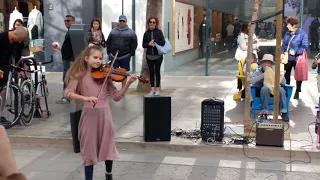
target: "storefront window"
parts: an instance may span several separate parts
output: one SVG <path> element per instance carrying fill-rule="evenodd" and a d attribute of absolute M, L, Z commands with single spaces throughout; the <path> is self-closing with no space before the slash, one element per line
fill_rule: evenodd
<path fill-rule="evenodd" d="M 32 48 L 35 44 L 43 47 L 44 30 L 43 15 L 43 0 L 0 0 L 0 32 L 6 31 L 8 30 L 12 30 L 16 21 L 21 20 L 23 25 L 28 29 L 29 35 L 29 42 L 26 42 L 26 48 L 27 50 L 23 52 L 23 56 L 28 56 L 34 54 L 36 59 L 37 54 L 43 56 L 43 49 L 38 49 L 36 50 Z M 22 23 L 17 23 L 20 24 Z"/>

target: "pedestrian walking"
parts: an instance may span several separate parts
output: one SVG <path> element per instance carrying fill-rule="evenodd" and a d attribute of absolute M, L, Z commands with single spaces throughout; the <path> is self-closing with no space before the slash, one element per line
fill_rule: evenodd
<path fill-rule="evenodd" d="M 66 73 L 70 67 L 70 63 L 74 61 L 74 54 L 73 52 L 71 40 L 69 30 L 71 26 L 71 24 L 75 24 L 75 17 L 71 15 L 67 15 L 64 21 L 66 29 L 67 27 L 67 32 L 65 36 L 65 39 L 63 43 L 61 48 L 61 52 L 63 64 L 63 75 L 62 79 L 63 83 L 63 90 L 65 90 L 66 86 L 65 78 L 66 74 Z M 69 104 L 70 102 L 70 100 L 63 96 L 60 100 L 56 101 L 57 104 Z"/>
<path fill-rule="evenodd" d="M 79 125 L 79 135 L 80 147 L 82 159 L 82 163 L 85 167 L 85 176 L 86 180 L 92 180 L 93 176 L 93 167 L 99 162 L 105 161 L 106 171 L 105 175 L 107 180 L 112 180 L 112 168 L 113 160 L 118 159 L 118 152 L 115 143 L 115 135 L 113 122 L 110 108 L 108 104 L 108 93 L 114 101 L 119 101 L 128 89 L 129 87 L 137 78 L 136 76 L 132 75 L 126 85 L 118 92 L 111 79 L 108 79 L 106 84 L 101 92 L 102 85 L 94 80 L 91 74 L 92 69 L 99 68 L 102 64 L 103 53 L 101 48 L 98 46 L 92 46 L 86 48 L 82 54 L 75 62 L 68 71 L 66 75 L 66 79 L 67 87 L 65 91 L 65 97 L 72 100 L 83 102 L 82 114 Z M 101 91 L 100 98 L 96 97 L 99 93 Z"/>

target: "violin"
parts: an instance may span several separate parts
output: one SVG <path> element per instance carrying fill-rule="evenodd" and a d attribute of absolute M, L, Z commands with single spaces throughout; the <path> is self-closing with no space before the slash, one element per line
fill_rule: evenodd
<path fill-rule="evenodd" d="M 125 80 L 127 76 L 131 76 L 129 75 L 131 74 L 127 73 L 126 69 L 122 68 L 118 68 L 114 69 L 110 67 L 112 66 L 106 65 L 102 65 L 101 67 L 94 69 L 93 68 L 91 73 L 93 78 L 97 83 L 98 84 L 102 84 L 106 77 L 109 71 L 110 73 L 108 77 L 109 78 L 116 82 L 121 82 Z M 145 83 L 149 83 L 149 80 L 141 76 L 136 78 L 142 82 Z"/>

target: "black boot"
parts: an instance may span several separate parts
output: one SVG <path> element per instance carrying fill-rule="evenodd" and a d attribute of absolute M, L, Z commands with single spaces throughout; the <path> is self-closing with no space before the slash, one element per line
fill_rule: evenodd
<path fill-rule="evenodd" d="M 295 92 L 294 99 L 299 99 L 299 92 Z"/>
<path fill-rule="evenodd" d="M 105 174 L 106 180 L 113 180 L 112 175 L 113 174 Z"/>

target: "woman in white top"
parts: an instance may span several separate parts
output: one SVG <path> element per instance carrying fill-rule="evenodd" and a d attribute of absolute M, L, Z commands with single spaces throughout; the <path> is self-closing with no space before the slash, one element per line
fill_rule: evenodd
<path fill-rule="evenodd" d="M 242 28 L 240 33 L 238 36 L 237 43 L 238 41 L 238 47 L 235 54 L 235 59 L 239 61 L 247 56 L 248 44 L 249 25 L 249 22 L 246 21 L 244 22 L 243 23 Z M 258 46 L 257 42 L 257 38 L 255 34 L 253 34 L 253 52 L 258 58 L 257 53 Z"/>
<path fill-rule="evenodd" d="M 238 36 L 237 43 L 238 41 L 238 47 L 235 54 L 235 58 L 237 61 L 241 61 L 242 59 L 247 57 L 248 43 L 249 27 L 249 23 L 248 21 L 244 21 L 242 25 L 241 31 Z M 258 58 L 257 52 L 258 46 L 257 42 L 257 38 L 255 34 L 253 34 L 253 54 Z M 242 88 L 242 84 L 241 80 L 238 79 L 238 87 L 237 89 L 241 90 Z"/>

